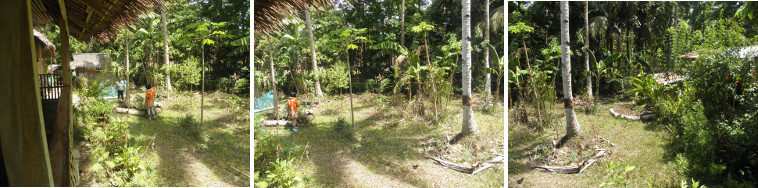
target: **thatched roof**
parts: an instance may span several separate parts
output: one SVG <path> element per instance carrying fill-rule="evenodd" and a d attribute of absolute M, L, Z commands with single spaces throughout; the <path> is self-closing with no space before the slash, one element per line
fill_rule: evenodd
<path fill-rule="evenodd" d="M 66 0 L 65 5 L 70 35 L 78 40 L 86 42 L 91 42 L 96 39 L 107 41 L 116 34 L 117 30 L 139 20 L 139 15 L 151 10 L 156 6 L 163 6 L 163 0 Z M 34 24 L 53 24 L 60 25 L 61 15 L 60 7 L 57 0 L 32 0 L 32 12 Z"/>
<path fill-rule="evenodd" d="M 55 52 L 56 48 L 54 44 L 49 41 L 44 35 L 36 30 L 33 30 L 35 41 L 35 46 L 39 49 L 41 49 L 43 59 L 51 59 L 55 58 Z"/>
<path fill-rule="evenodd" d="M 321 8 L 332 4 L 331 0 L 254 0 L 254 30 L 256 34 L 265 34 L 278 27 L 281 23 L 280 21 L 285 18 L 290 14 L 294 14 L 299 11 L 303 11 L 309 8 L 309 6 L 313 6 L 317 8 Z"/>
<path fill-rule="evenodd" d="M 73 59 L 71 62 L 71 69 L 78 69 L 80 68 L 92 70 L 100 70 L 108 68 L 108 64 L 110 60 L 109 54 L 93 53 L 79 53 L 72 55 Z"/>

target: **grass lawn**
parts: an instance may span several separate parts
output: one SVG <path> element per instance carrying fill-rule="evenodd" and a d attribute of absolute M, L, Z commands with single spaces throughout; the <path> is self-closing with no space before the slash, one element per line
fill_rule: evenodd
<path fill-rule="evenodd" d="M 425 158 L 425 152 L 436 148 L 429 145 L 430 141 L 443 141 L 447 135 L 451 138 L 461 130 L 461 113 L 460 100 L 451 100 L 446 108 L 440 110 L 440 125 L 434 125 L 431 120 L 433 109 L 432 104 L 426 104 L 426 116 L 412 115 L 410 108 L 404 108 L 406 98 L 372 94 L 362 94 L 354 97 L 354 109 L 356 132 L 356 141 L 339 139 L 332 126 L 339 118 L 344 118 L 350 124 L 350 102 L 347 95 L 337 96 L 322 100 L 322 104 L 315 106 L 302 105 L 299 110 L 313 109 L 315 113 L 315 119 L 311 124 L 300 127 L 300 131 L 292 133 L 289 128 L 275 127 L 265 127 L 255 133 L 287 140 L 280 143 L 282 148 L 297 146 L 292 152 L 296 160 L 296 165 L 306 178 L 306 187 L 471 187 L 503 187 L 503 165 L 498 165 L 472 176 L 442 167 Z M 495 108 L 494 113 L 484 112 L 480 106 L 475 108 L 475 118 L 481 134 L 477 137 L 468 138 L 451 147 L 449 157 L 450 162 L 460 163 L 490 160 L 494 153 L 505 154 L 502 139 L 504 135 L 503 112 L 502 106 Z M 480 146 L 478 156 L 474 155 L 475 145 Z M 283 99 L 279 104 L 286 104 Z"/>
<path fill-rule="evenodd" d="M 143 133 L 141 138 L 131 138 L 129 142 L 142 147 L 142 157 L 157 173 L 158 184 L 164 186 L 249 186 L 250 152 L 249 103 L 247 98 L 241 98 L 223 93 L 209 93 L 205 97 L 204 125 L 197 128 L 198 132 L 197 137 L 193 137 L 188 134 L 185 117 L 190 114 L 199 123 L 200 109 L 200 98 L 199 93 L 175 92 L 171 97 L 171 101 L 157 100 L 163 104 L 163 111 L 157 116 L 157 120 L 147 120 L 143 117 L 127 115 L 117 115 L 123 118 L 128 118 L 129 124 L 135 124 L 130 131 L 130 135 L 138 137 Z M 130 91 L 132 95 L 144 95 L 144 90 L 134 89 Z M 84 186 L 98 186 L 95 184 L 84 184 Z M 85 181 L 87 176 L 86 171 L 83 177 Z"/>
<path fill-rule="evenodd" d="M 626 183 L 632 187 L 663 187 L 678 186 L 680 177 L 674 168 L 674 163 L 665 152 L 666 138 L 669 134 L 664 131 L 655 129 L 654 125 L 636 121 L 614 118 L 608 110 L 617 103 L 601 104 L 596 114 L 587 114 L 577 108 L 576 112 L 579 123 L 583 132 L 583 139 L 602 137 L 618 145 L 614 147 L 607 145 L 601 147 L 612 151 L 598 160 L 597 163 L 589 167 L 582 174 L 553 174 L 530 168 L 536 163 L 529 159 L 529 154 L 541 145 L 548 143 L 553 139 L 558 140 L 566 133 L 565 120 L 560 120 L 558 125 L 546 128 L 543 132 L 533 130 L 524 125 L 513 122 L 509 122 L 509 138 L 508 142 L 509 162 L 509 187 L 596 187 L 604 183 L 612 182 L 612 170 L 607 168 L 610 161 L 624 165 L 637 167 L 621 176 L 620 182 Z M 563 117 L 563 111 L 562 104 L 556 104 L 554 109 Z M 512 121 L 514 112 L 509 112 L 509 121 Z"/>

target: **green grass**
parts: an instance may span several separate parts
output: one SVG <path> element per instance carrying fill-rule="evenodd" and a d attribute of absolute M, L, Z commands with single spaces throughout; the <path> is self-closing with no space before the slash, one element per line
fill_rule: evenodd
<path fill-rule="evenodd" d="M 364 94 L 354 97 L 355 139 L 340 139 L 339 133 L 335 132 L 332 125 L 343 117 L 349 125 L 351 121 L 350 112 L 350 103 L 347 96 L 330 97 L 317 107 L 301 105 L 300 110 L 313 109 L 316 115 L 313 124 L 301 126 L 300 131 L 292 133 L 284 128 L 264 127 L 268 134 L 282 139 L 291 133 L 286 142 L 282 141 L 283 147 L 292 147 L 287 141 L 299 145 L 293 152 L 298 168 L 306 177 L 306 187 L 384 187 L 388 186 L 403 187 L 413 186 L 420 187 L 446 186 L 457 187 L 503 187 L 503 167 L 499 166 L 471 176 L 439 166 L 424 157 L 424 144 L 431 140 L 442 140 L 446 136 L 453 137 L 461 130 L 461 108 L 455 100 L 450 102 L 451 105 L 440 109 L 440 126 L 434 125 L 431 120 L 433 104 L 425 104 L 427 110 L 424 116 L 412 115 L 409 108 L 403 110 L 404 101 L 402 96 L 395 97 L 372 94 Z M 496 113 L 483 113 L 481 107 L 475 107 L 475 119 L 481 132 L 480 136 L 465 139 L 455 146 L 462 151 L 450 154 L 458 159 L 451 162 L 460 163 L 474 163 L 472 152 L 475 144 L 480 145 L 479 161 L 491 159 L 492 150 L 503 155 L 504 151 L 502 141 L 504 130 L 502 107 L 497 108 Z"/>
<path fill-rule="evenodd" d="M 514 122 L 509 123 L 509 138 L 508 142 L 509 162 L 509 186 L 540 187 L 560 187 L 567 186 L 596 187 L 605 182 L 611 182 L 610 174 L 612 169 L 606 169 L 607 164 L 611 161 L 636 168 L 626 173 L 627 182 L 632 187 L 646 187 L 650 185 L 658 187 L 678 186 L 680 177 L 674 168 L 674 162 L 665 157 L 666 132 L 655 130 L 652 125 L 640 122 L 615 118 L 610 115 L 609 108 L 613 107 L 615 103 L 601 105 L 596 114 L 589 114 L 576 110 L 579 123 L 583 132 L 583 138 L 586 140 L 600 136 L 618 145 L 614 147 L 602 144 L 601 148 L 611 149 L 611 153 L 599 159 L 597 163 L 591 166 L 581 174 L 552 174 L 533 169 L 529 166 L 542 164 L 534 164 L 527 155 L 537 147 L 554 139 L 559 140 L 565 133 L 565 120 L 560 120 L 560 124 L 551 127 L 547 127 L 545 131 L 536 131 Z M 562 105 L 555 104 L 555 110 L 563 113 Z M 524 179 L 520 185 L 515 181 Z M 513 117 L 513 113 L 509 111 L 509 117 Z"/>
<path fill-rule="evenodd" d="M 157 116 L 157 120 L 148 121 L 143 117 L 127 115 L 118 115 L 124 118 L 128 118 L 130 124 L 136 124 L 130 134 L 134 136 L 140 136 L 139 132 L 143 133 L 143 137 L 130 139 L 130 142 L 143 147 L 141 154 L 148 164 L 155 168 L 159 176 L 151 178 L 159 179 L 159 185 L 166 186 L 250 186 L 249 163 L 250 145 L 249 108 L 247 103 L 239 104 L 233 100 L 236 96 L 223 93 L 211 93 L 205 96 L 204 126 L 196 125 L 198 130 L 187 130 L 189 126 L 187 116 L 199 124 L 200 108 L 200 98 L 192 93 L 184 92 L 175 92 L 169 101 L 158 99 L 163 105 L 163 111 Z M 130 91 L 132 95 L 144 95 L 144 89 L 134 89 Z M 194 133 L 198 138 L 192 138 Z"/>

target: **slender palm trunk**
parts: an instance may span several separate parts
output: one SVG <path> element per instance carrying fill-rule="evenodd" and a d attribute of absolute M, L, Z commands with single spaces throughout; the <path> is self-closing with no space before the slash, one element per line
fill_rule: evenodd
<path fill-rule="evenodd" d="M 561 58 L 563 63 L 562 68 L 563 87 L 564 99 L 564 105 L 566 116 L 566 122 L 567 130 L 566 134 L 559 145 L 561 145 L 567 140 L 573 137 L 581 134 L 581 130 L 575 114 L 573 100 L 571 84 L 570 46 L 569 23 L 569 6 L 567 1 L 560 2 L 561 16 L 561 38 L 562 54 Z"/>
<path fill-rule="evenodd" d="M 205 75 L 204 56 L 204 45 L 202 45 L 201 62 L 202 62 L 201 69 L 201 75 L 202 79 L 201 84 L 201 106 L 200 125 L 203 125 L 204 109 L 204 81 Z"/>
<path fill-rule="evenodd" d="M 310 15 L 310 12 L 307 8 L 305 12 L 306 20 L 306 24 L 308 32 L 309 41 L 311 54 L 312 66 L 312 68 L 315 74 L 315 81 L 316 95 L 319 97 L 323 96 L 323 94 L 322 90 L 320 86 L 319 73 L 319 71 L 317 63 L 317 59 L 316 55 L 314 42 L 312 30 L 312 23 Z"/>
<path fill-rule="evenodd" d="M 588 3 L 586 0 L 584 3 L 584 12 L 585 32 L 584 41 L 585 45 L 589 48 L 589 36 L 588 7 Z M 587 87 L 587 95 L 590 100 L 592 100 L 593 93 L 592 90 L 592 80 L 590 75 L 586 73 Z M 585 71 L 589 72 L 590 71 L 589 58 L 590 53 L 586 53 L 585 56 Z"/>
<path fill-rule="evenodd" d="M 278 121 L 278 105 L 277 90 L 275 78 L 275 71 L 273 57 L 273 48 L 272 50 L 271 47 L 268 49 L 269 55 L 269 59 L 271 74 L 271 85 L 273 89 L 273 100 L 274 106 L 273 111 L 274 119 Z"/>
<path fill-rule="evenodd" d="M 355 126 L 354 121 L 353 107 L 353 103 L 352 94 L 353 96 L 352 89 L 352 73 L 349 59 L 350 55 L 349 56 L 349 51 L 348 49 L 347 58 L 348 71 L 349 79 L 350 100 L 351 116 L 351 125 L 354 126 Z"/>
<path fill-rule="evenodd" d="M 170 71 L 172 65 L 169 59 L 169 52 L 167 34 L 167 28 L 166 13 L 165 8 L 161 8 L 161 20 L 162 24 L 163 40 L 164 46 L 163 44 L 164 50 L 164 62 L 169 68 L 165 76 L 167 93 L 174 90 L 171 85 Z"/>
<path fill-rule="evenodd" d="M 485 40 L 489 42 L 490 35 L 489 31 L 490 31 L 489 7 L 489 0 L 485 0 L 485 31 L 484 36 L 485 34 Z M 491 98 L 491 75 L 489 71 L 485 74 L 485 86 L 486 96 L 488 100 Z M 490 61 L 489 56 L 490 52 L 488 46 L 485 50 L 485 68 L 488 69 L 490 68 Z"/>
<path fill-rule="evenodd" d="M 479 133 L 474 116 L 472 106 L 473 106 L 471 96 L 472 96 L 471 87 L 471 21 L 471 14 L 470 12 L 471 0 L 462 0 L 462 54 L 463 58 L 462 67 L 462 109 L 463 113 L 462 124 L 462 130 L 451 142 L 455 143 L 456 142 L 465 136 Z"/>
<path fill-rule="evenodd" d="M 404 46 L 405 38 L 405 26 L 404 22 L 405 14 L 405 0 L 402 0 L 401 5 L 401 28 L 400 33 L 401 31 L 400 45 L 403 46 Z"/>
<path fill-rule="evenodd" d="M 128 107 L 129 103 L 130 104 L 129 92 L 130 72 L 130 66 L 129 42 L 129 35 L 127 31 L 127 35 L 125 39 L 126 41 L 126 75 L 125 94 L 124 98 Z"/>

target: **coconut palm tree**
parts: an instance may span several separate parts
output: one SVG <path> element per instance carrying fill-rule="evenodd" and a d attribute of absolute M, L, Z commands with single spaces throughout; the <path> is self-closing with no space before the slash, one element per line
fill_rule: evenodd
<path fill-rule="evenodd" d="M 170 70 L 171 64 L 171 63 L 169 59 L 169 51 L 168 44 L 167 29 L 166 24 L 167 26 L 166 15 L 166 8 L 165 6 L 162 8 L 160 8 L 161 17 L 161 21 L 163 38 L 164 58 L 164 62 L 169 69 L 168 70 Z M 171 84 L 170 73 L 170 71 L 165 72 L 166 86 L 167 91 L 173 91 Z"/>
<path fill-rule="evenodd" d="M 314 73 L 315 79 L 315 83 L 316 95 L 320 97 L 324 95 L 321 89 L 319 78 L 319 72 L 317 64 L 317 59 L 316 55 L 314 42 L 313 38 L 312 25 L 309 9 L 306 9 L 305 12 L 306 23 L 310 48 L 312 64 L 312 68 L 315 74 Z"/>
<path fill-rule="evenodd" d="M 560 6 L 561 13 L 560 19 L 561 29 L 562 65 L 563 92 L 564 98 L 564 105 L 566 116 L 566 124 L 567 130 L 566 134 L 560 142 L 559 147 L 569 139 L 573 137 L 581 134 L 581 129 L 576 117 L 574 109 L 571 83 L 570 47 L 569 20 L 569 6 L 567 1 L 561 1 Z"/>
<path fill-rule="evenodd" d="M 584 3 L 584 13 L 585 31 L 584 42 L 588 49 L 589 47 L 589 19 L 588 8 L 589 4 L 587 0 Z M 592 82 L 591 77 L 588 73 L 586 76 L 587 82 L 587 93 L 591 101 L 592 95 L 593 97 L 592 88 Z M 585 54 L 585 71 L 589 72 L 590 71 L 589 58 L 589 54 Z"/>
<path fill-rule="evenodd" d="M 485 20 L 485 41 L 489 41 L 490 32 L 490 24 L 489 13 L 490 11 L 489 6 L 490 2 L 489 0 L 485 0 L 485 14 L 486 16 L 484 20 Z M 491 95 L 491 76 L 489 72 L 488 71 L 485 75 L 485 89 L 487 97 L 487 99 L 489 99 Z M 485 48 L 485 68 L 488 69 L 490 68 L 490 62 L 489 55 L 490 57 L 490 52 L 489 48 Z"/>
<path fill-rule="evenodd" d="M 472 109 L 471 90 L 471 38 L 471 0 L 462 0 L 462 49 L 462 54 L 463 60 L 461 69 L 462 73 L 462 106 L 463 110 L 462 127 L 461 132 L 450 142 L 454 143 L 466 136 L 479 133 Z"/>

